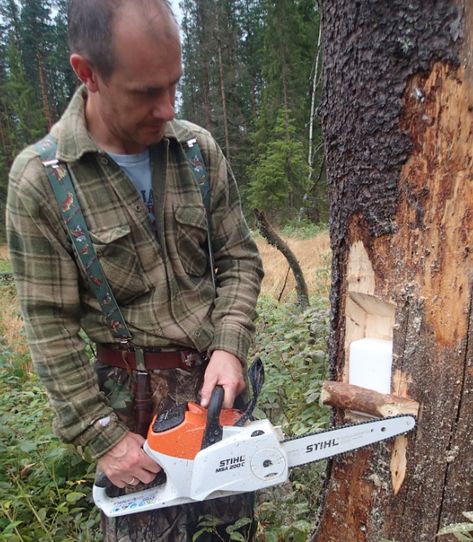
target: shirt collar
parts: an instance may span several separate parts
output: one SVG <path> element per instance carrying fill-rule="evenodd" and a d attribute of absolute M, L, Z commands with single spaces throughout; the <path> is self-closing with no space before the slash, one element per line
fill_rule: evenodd
<path fill-rule="evenodd" d="M 66 110 L 57 124 L 52 127 L 52 135 L 56 138 L 58 143 L 57 152 L 57 158 L 64 161 L 69 162 L 77 161 L 85 154 L 89 152 L 99 153 L 103 152 L 97 145 L 88 132 L 85 119 L 85 104 L 87 97 L 87 91 L 84 85 L 81 85 L 74 94 Z M 166 124 L 164 138 L 176 140 L 181 143 L 193 138 L 193 133 L 182 123 L 178 120 L 174 120 Z"/>

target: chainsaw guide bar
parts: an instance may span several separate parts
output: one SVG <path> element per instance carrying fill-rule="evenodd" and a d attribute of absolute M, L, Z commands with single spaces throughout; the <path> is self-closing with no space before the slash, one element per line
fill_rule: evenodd
<path fill-rule="evenodd" d="M 283 440 L 281 444 L 287 452 L 290 468 L 315 462 L 363 448 L 380 441 L 385 440 L 412 430 L 415 426 L 415 417 L 408 415 L 399 415 L 378 419 L 373 419 L 355 424 L 349 424 L 303 435 Z"/>

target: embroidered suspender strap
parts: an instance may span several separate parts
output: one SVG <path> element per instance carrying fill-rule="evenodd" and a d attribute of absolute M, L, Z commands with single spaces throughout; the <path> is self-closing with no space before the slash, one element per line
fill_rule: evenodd
<path fill-rule="evenodd" d="M 56 140 L 49 134 L 35 145 L 38 151 L 46 172 L 65 224 L 76 255 L 86 272 L 90 287 L 98 301 L 108 324 L 114 336 L 125 342 L 130 343 L 132 336 L 118 305 L 98 259 L 90 237 L 89 231 L 79 203 L 77 195 L 67 164 L 56 159 Z"/>
<path fill-rule="evenodd" d="M 185 142 L 186 146 L 184 150 L 187 158 L 191 166 L 195 180 L 199 187 L 201 192 L 203 201 L 206 209 L 208 212 L 210 205 L 210 188 L 208 172 L 205 167 L 203 157 L 199 146 L 196 139 L 194 138 Z"/>
<path fill-rule="evenodd" d="M 184 152 L 190 165 L 196 182 L 200 189 L 204 205 L 206 210 L 207 224 L 207 243 L 209 259 L 209 263 L 212 282 L 215 290 L 216 286 L 215 265 L 211 239 L 210 206 L 210 183 L 208 174 L 200 148 L 197 142 L 197 139 L 193 138 L 185 142 Z"/>

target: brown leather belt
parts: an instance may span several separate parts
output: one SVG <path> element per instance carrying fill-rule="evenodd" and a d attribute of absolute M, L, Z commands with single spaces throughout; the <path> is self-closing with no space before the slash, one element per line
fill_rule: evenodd
<path fill-rule="evenodd" d="M 207 355 L 194 350 L 165 352 L 148 351 L 144 350 L 144 359 L 146 368 L 150 370 L 155 369 L 173 369 L 180 368 L 187 369 L 203 364 L 207 359 Z M 136 364 L 135 353 L 132 351 L 118 348 L 114 345 L 101 344 L 97 344 L 96 349 L 97 360 L 105 364 L 129 370 L 136 370 Z"/>

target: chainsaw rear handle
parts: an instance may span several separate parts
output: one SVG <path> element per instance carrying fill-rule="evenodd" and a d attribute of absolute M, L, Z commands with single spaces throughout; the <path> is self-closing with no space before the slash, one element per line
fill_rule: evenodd
<path fill-rule="evenodd" d="M 215 443 L 222 440 L 223 430 L 219 420 L 224 398 L 224 390 L 222 386 L 216 385 L 213 391 L 209 403 L 207 413 L 207 421 L 202 441 L 201 449 L 205 449 Z"/>
<path fill-rule="evenodd" d="M 109 481 L 107 476 L 103 473 L 101 473 L 96 476 L 94 483 L 94 485 L 100 488 L 105 490 Z"/>

